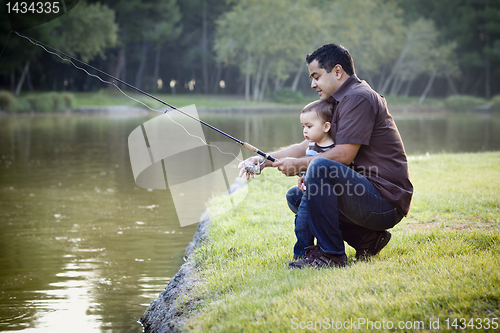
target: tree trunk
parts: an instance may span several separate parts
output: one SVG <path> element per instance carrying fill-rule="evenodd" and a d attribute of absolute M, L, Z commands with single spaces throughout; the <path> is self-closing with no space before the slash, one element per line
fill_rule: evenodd
<path fill-rule="evenodd" d="M 161 47 L 158 47 L 156 50 L 155 61 L 153 78 L 154 82 L 153 84 L 154 88 L 153 90 L 156 91 L 154 92 L 158 91 L 159 86 L 158 88 L 159 73 L 160 62 L 161 54 Z"/>
<path fill-rule="evenodd" d="M 408 81 L 405 91 L 404 96 L 406 98 L 408 98 L 411 87 L 414 81 L 414 79 L 412 79 Z"/>
<path fill-rule="evenodd" d="M 259 95 L 259 90 L 261 79 L 263 66 L 264 64 L 264 60 L 262 57 L 259 62 L 259 64 L 255 80 L 254 85 L 253 96 L 253 100 L 254 102 L 258 101 Z"/>
<path fill-rule="evenodd" d="M 261 86 L 260 91 L 259 101 L 262 102 L 264 98 L 268 79 L 269 71 L 266 70 L 262 82 Z"/>
<path fill-rule="evenodd" d="M 386 80 L 382 88 L 379 93 L 384 95 L 386 91 L 389 86 L 389 85 L 399 69 L 401 65 L 401 64 L 405 58 L 411 46 L 409 42 L 401 52 L 396 62 L 392 68 L 392 70 L 390 74 Z"/>
<path fill-rule="evenodd" d="M 213 93 L 217 93 L 219 88 L 219 84 L 221 80 L 222 70 L 222 63 L 219 63 L 217 67 L 217 73 L 216 71 L 215 81 L 213 85 Z"/>
<path fill-rule="evenodd" d="M 419 100 L 419 104 L 422 104 L 431 88 L 433 83 L 436 76 L 436 72 L 434 71 L 431 76 L 426 87 L 423 92 Z"/>
<path fill-rule="evenodd" d="M 19 96 L 20 93 L 25 79 L 28 72 L 29 71 L 30 61 L 28 60 L 25 64 L 24 68 L 21 75 L 20 79 L 15 90 L 15 95 L 18 96 Z"/>
<path fill-rule="evenodd" d="M 297 90 L 298 84 L 300 80 L 300 78 L 304 69 L 304 66 L 299 66 L 298 70 L 297 71 L 293 82 L 291 88 L 294 93 Z"/>
<path fill-rule="evenodd" d="M 281 88 L 282 90 L 285 80 L 279 79 L 281 78 L 276 77 L 274 84 L 274 88 L 273 95 L 276 96 L 276 95 Z"/>
<path fill-rule="evenodd" d="M 29 91 L 34 91 L 33 84 L 32 84 L 30 72 L 28 71 L 26 78 Z"/>
<path fill-rule="evenodd" d="M 481 73 L 477 80 L 474 84 L 469 90 L 470 94 L 474 95 L 475 94 L 480 95 L 480 88 L 484 82 L 485 78 L 485 73 Z"/>
<path fill-rule="evenodd" d="M 446 77 L 451 95 L 458 95 L 458 91 L 451 77 L 447 74 Z"/>
<path fill-rule="evenodd" d="M 488 55 L 486 55 L 485 74 L 485 98 L 488 99 L 491 97 L 490 80 L 490 60 Z"/>
<path fill-rule="evenodd" d="M 401 76 L 398 75 L 393 81 L 392 84 L 391 89 L 389 95 L 393 95 L 393 96 L 397 95 L 397 89 L 401 81 L 402 81 Z"/>
<path fill-rule="evenodd" d="M 202 38 L 201 42 L 202 50 L 201 54 L 202 56 L 201 62 L 202 66 L 203 86 L 203 90 L 205 94 L 209 94 L 209 78 L 207 64 L 208 53 L 207 40 L 207 7 L 206 0 L 203 0 L 202 9 Z"/>
<path fill-rule="evenodd" d="M 398 83 L 394 91 L 394 95 L 396 96 L 400 94 L 399 93 L 401 89 L 405 82 L 404 80 L 400 79 L 398 82 Z"/>
<path fill-rule="evenodd" d="M 245 77 L 245 99 L 246 101 L 250 101 L 250 77 L 251 77 L 250 73 L 251 61 L 251 55 L 252 54 L 248 53 L 247 58 L 247 69 Z"/>
<path fill-rule="evenodd" d="M 113 75 L 114 76 L 118 78 L 123 79 L 124 77 L 124 73 L 126 62 L 126 54 L 125 45 L 122 45 L 122 46 L 119 51 L 118 55 L 118 59 Z"/>
<path fill-rule="evenodd" d="M 142 44 L 141 53 L 141 59 L 139 67 L 136 75 L 135 82 L 135 86 L 140 89 L 141 89 L 142 83 L 143 83 L 144 73 L 146 62 L 148 46 L 147 42 L 144 40 Z"/>

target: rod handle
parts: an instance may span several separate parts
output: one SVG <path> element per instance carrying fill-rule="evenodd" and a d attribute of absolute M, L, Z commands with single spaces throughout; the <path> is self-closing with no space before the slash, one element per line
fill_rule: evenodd
<path fill-rule="evenodd" d="M 275 158 L 261 151 L 257 148 L 249 143 L 243 142 L 243 146 L 247 149 L 262 156 L 267 159 L 271 161 L 271 162 L 275 162 L 276 160 Z"/>

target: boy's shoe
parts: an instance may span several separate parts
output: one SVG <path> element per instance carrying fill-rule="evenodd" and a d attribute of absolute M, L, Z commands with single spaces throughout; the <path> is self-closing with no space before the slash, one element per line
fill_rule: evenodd
<path fill-rule="evenodd" d="M 375 255 L 381 251 L 385 247 L 389 241 L 391 237 L 391 233 L 387 231 L 380 231 L 374 232 L 373 236 L 370 236 L 368 240 L 364 241 L 356 250 L 356 254 L 355 256 L 356 260 L 365 260 Z"/>
<path fill-rule="evenodd" d="M 304 259 L 294 262 L 290 262 L 288 266 L 290 268 L 299 268 L 299 269 L 307 267 L 321 268 L 328 267 L 343 267 L 347 264 L 347 259 L 346 255 L 335 255 L 329 254 L 322 252 L 319 246 L 310 246 L 305 249 L 307 249 L 306 256 Z"/>

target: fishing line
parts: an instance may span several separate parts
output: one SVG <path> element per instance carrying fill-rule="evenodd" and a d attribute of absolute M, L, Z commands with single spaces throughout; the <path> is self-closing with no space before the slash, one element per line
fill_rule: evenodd
<path fill-rule="evenodd" d="M 145 106 L 152 111 L 162 112 L 168 116 L 171 121 L 180 126 L 191 136 L 199 139 L 206 145 L 216 147 L 222 154 L 230 154 L 240 161 L 243 161 L 231 153 L 224 153 L 215 145 L 208 144 L 200 137 L 189 133 L 186 128 L 172 119 L 167 113 L 169 110 L 162 111 L 153 109 L 144 103 L 128 95 L 119 88 L 115 83 L 104 80 L 97 75 L 91 74 L 83 68 L 77 66 L 73 61 L 80 63 L 94 70 L 147 96 L 167 106 L 171 109 L 175 110 L 229 138 L 249 150 L 260 155 L 265 158 L 273 162 L 277 160 L 276 159 L 255 147 L 232 136 L 199 119 L 156 97 L 138 88 L 103 71 L 65 53 L 40 42 L 31 38 L 14 31 L 19 36 L 28 40 L 34 45 L 42 47 L 47 53 L 57 55 L 61 60 L 70 62 L 74 67 L 83 71 L 90 76 L 98 78 L 101 82 L 109 84 L 114 86 L 123 94 L 127 97 Z M 254 173 L 261 173 L 259 172 L 253 172 L 258 168 L 260 172 L 260 166 L 256 166 L 252 164 L 245 164 L 245 168 L 249 171 Z M 60 56 L 62 55 L 68 58 L 66 59 Z M 49 51 L 48 49 L 55 51 L 53 52 Z"/>
<path fill-rule="evenodd" d="M 35 42 L 30 38 L 20 34 L 15 31 L 13 31 L 21 37 L 26 39 L 36 46 L 38 46 L 48 53 L 54 55 L 58 57 L 62 60 L 70 63 L 76 68 L 83 71 L 89 76 L 94 77 L 98 79 L 102 82 L 113 86 L 125 96 L 130 99 L 136 102 L 141 104 L 147 108 L 152 111 L 164 113 L 173 123 L 179 126 L 190 136 L 198 139 L 205 144 L 204 145 L 216 148 L 221 154 L 231 155 L 240 162 L 244 161 L 234 154 L 229 152 L 224 152 L 217 146 L 212 144 L 208 144 L 202 137 L 192 134 L 181 124 L 172 119 L 168 114 L 161 109 L 154 109 L 145 103 L 127 94 L 113 82 L 107 81 L 103 79 L 97 75 L 90 73 L 85 69 L 76 65 L 71 59 L 62 57 L 58 53 L 47 50 L 44 45 L 38 42 Z"/>

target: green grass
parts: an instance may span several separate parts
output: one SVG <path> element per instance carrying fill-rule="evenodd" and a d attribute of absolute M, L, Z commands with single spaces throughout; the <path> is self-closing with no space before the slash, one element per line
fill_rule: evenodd
<path fill-rule="evenodd" d="M 199 108 L 276 108 L 288 108 L 299 109 L 318 97 L 314 94 L 295 93 L 284 89 L 284 93 L 276 98 L 269 98 L 262 102 L 247 101 L 241 96 L 216 94 L 179 94 L 151 93 L 157 98 L 177 107 L 182 107 L 194 104 Z M 476 105 L 481 100 L 466 96 L 451 96 L 446 99 L 438 98 L 427 98 L 421 106 L 418 102 L 419 97 L 386 96 L 390 109 L 396 113 L 402 106 L 406 110 L 429 110 L 433 111 L 440 110 L 465 111 L 464 105 Z M 104 106 L 120 106 L 143 107 L 141 104 L 127 97 L 114 89 L 105 89 L 95 92 L 83 92 L 59 93 L 65 96 L 71 96 L 70 108 Z M 11 107 L 16 99 L 20 101 L 17 105 L 18 112 L 26 112 L 23 108 L 30 107 L 25 105 L 24 100 L 28 98 L 37 99 L 48 94 L 41 92 L 24 92 L 20 98 L 10 97 L 7 92 L 1 91 L 0 96 L 0 110 L 12 112 L 16 112 L 16 106 Z M 165 109 L 164 105 L 151 98 L 133 91 L 126 90 L 126 94 L 156 109 Z M 46 112 L 37 109 L 44 107 L 35 105 L 35 109 L 31 108 L 36 112 Z M 490 102 L 497 106 L 498 96 Z M 53 109 L 49 104 L 45 109 Z M 469 100 L 473 100 L 474 104 L 470 104 Z M 483 104 L 488 104 L 485 99 Z"/>
<path fill-rule="evenodd" d="M 175 106 L 180 107 L 195 104 L 199 107 L 213 108 L 236 107 L 280 107 L 290 105 L 304 106 L 317 98 L 316 95 L 308 95 L 297 98 L 289 98 L 279 99 L 279 102 L 272 100 L 261 102 L 246 101 L 242 96 L 230 95 L 179 94 L 159 94 L 153 93 L 153 95 L 166 102 Z M 98 92 L 86 93 L 74 93 L 75 99 L 75 106 L 106 106 L 117 105 L 140 106 L 140 104 L 128 98 L 119 92 L 112 90 L 102 90 Z M 400 96 L 388 96 L 387 98 L 389 105 L 418 105 L 418 97 L 405 98 Z M 162 107 L 163 105 L 144 95 L 133 92 L 127 92 L 127 94 L 142 101 L 153 107 Z M 444 104 L 442 99 L 437 99 L 429 98 L 424 102 L 424 106 L 435 106 L 442 107 Z"/>
<path fill-rule="evenodd" d="M 291 270 L 287 268 L 295 238 L 293 231 L 293 215 L 287 207 L 284 196 L 287 188 L 295 184 L 296 178 L 287 178 L 272 169 L 266 169 L 263 174 L 250 182 L 248 196 L 236 209 L 226 210 L 230 203 L 227 197 L 217 197 L 210 202 L 210 209 L 215 213 L 209 232 L 210 241 L 197 250 L 193 258 L 200 267 L 199 273 L 203 281 L 184 301 L 185 310 L 193 311 L 184 329 L 190 332 L 210 331 L 219 332 L 285 332 L 304 331 L 299 328 L 322 323 L 323 330 L 331 323 L 351 321 L 358 324 L 353 330 L 367 331 L 370 326 L 359 326 L 361 320 L 370 320 L 372 325 L 393 324 L 393 330 L 400 331 L 397 325 L 422 325 L 428 331 L 431 320 L 440 320 L 440 329 L 453 330 L 458 327 L 447 326 L 445 319 L 466 318 L 468 323 L 473 318 L 491 319 L 500 317 L 500 197 L 500 153 L 480 153 L 476 154 L 443 154 L 410 158 L 410 170 L 415 193 L 410 216 L 391 230 L 393 237 L 388 245 L 378 256 L 367 262 L 350 261 L 346 268 Z M 355 251 L 347 246 L 347 256 L 353 258 Z"/>
<path fill-rule="evenodd" d="M 271 102 L 257 102 L 247 101 L 243 98 L 239 96 L 227 95 L 214 95 L 192 94 L 157 94 L 153 93 L 154 96 L 165 102 L 177 107 L 182 107 L 194 104 L 198 107 L 211 108 L 256 107 L 280 107 L 284 105 L 279 103 Z M 142 107 L 141 105 L 116 91 L 101 90 L 100 92 L 94 93 L 75 93 L 75 106 L 102 106 L 121 105 Z M 128 95 L 141 101 L 154 108 L 164 108 L 164 105 L 152 99 L 141 94 L 127 92 Z M 312 98 L 307 101 L 310 102 Z"/>

